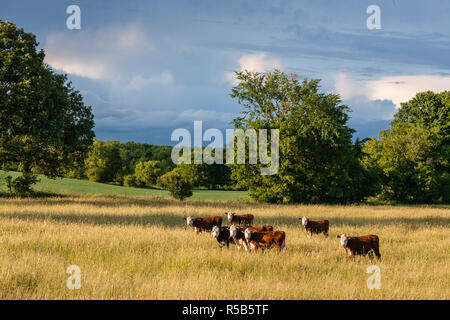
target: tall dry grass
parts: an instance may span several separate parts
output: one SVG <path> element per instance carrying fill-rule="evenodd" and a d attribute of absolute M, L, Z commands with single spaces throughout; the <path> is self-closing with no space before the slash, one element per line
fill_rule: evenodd
<path fill-rule="evenodd" d="M 50 199 L 0 199 L 0 299 L 450 299 L 450 207 L 386 206 L 333 206 L 315 205 L 281 206 L 250 204 L 235 202 L 181 202 L 162 199 L 107 197 L 70 197 Z M 286 232 L 286 251 L 279 253 L 273 251 L 251 255 L 233 247 L 221 249 L 209 233 L 196 234 L 184 225 L 183 217 L 221 215 L 230 209 L 255 215 L 255 224 L 269 224 Z M 353 235 L 376 234 L 380 237 L 381 263 L 377 263 L 381 271 L 381 290 L 368 290 L 366 268 L 371 264 L 367 257 L 348 262 L 336 236 L 342 233 Z M 330 236 L 327 240 L 321 235 L 308 240 L 297 218 L 305 215 L 313 219 L 330 219 Z M 78 265 L 81 269 L 81 290 L 69 290 L 65 284 L 69 275 L 65 272 L 69 265 Z"/>

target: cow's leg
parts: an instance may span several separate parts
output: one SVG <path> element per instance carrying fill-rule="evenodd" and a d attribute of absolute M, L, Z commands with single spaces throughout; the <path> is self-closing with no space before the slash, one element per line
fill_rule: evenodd
<path fill-rule="evenodd" d="M 236 237 L 233 237 L 233 240 L 238 250 L 240 250 L 241 245 L 239 240 L 236 239 Z"/>
<path fill-rule="evenodd" d="M 242 244 L 246 252 L 250 251 L 249 250 L 249 248 L 247 243 L 244 239 L 242 243 Z"/>
<path fill-rule="evenodd" d="M 349 261 L 352 260 L 354 260 L 354 256 L 353 256 L 351 251 L 346 249 L 346 253 Z"/>
<path fill-rule="evenodd" d="M 276 244 L 277 252 L 281 252 L 283 248 L 283 244 L 277 244 L 279 243 Z"/>
<path fill-rule="evenodd" d="M 307 236 L 310 240 L 312 237 L 312 232 L 311 231 L 307 231 Z"/>
<path fill-rule="evenodd" d="M 378 248 L 376 249 L 374 249 L 375 254 L 378 260 L 381 261 L 381 255 Z"/>
<path fill-rule="evenodd" d="M 328 230 L 325 230 L 324 233 L 325 238 L 328 238 L 329 235 Z"/>

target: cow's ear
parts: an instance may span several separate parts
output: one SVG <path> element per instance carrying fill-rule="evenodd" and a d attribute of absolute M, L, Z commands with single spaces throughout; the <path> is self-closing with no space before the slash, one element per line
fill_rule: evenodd
<path fill-rule="evenodd" d="M 186 217 L 182 218 L 185 220 L 186 220 Z"/>
<path fill-rule="evenodd" d="M 340 238 L 340 235 L 338 235 L 337 238 Z"/>

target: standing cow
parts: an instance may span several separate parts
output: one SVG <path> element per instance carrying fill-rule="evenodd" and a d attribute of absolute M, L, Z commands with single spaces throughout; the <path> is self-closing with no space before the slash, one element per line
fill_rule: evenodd
<path fill-rule="evenodd" d="M 249 228 L 247 228 L 244 233 L 246 241 L 247 241 L 249 249 L 256 251 L 260 248 L 265 249 L 269 249 L 275 247 L 280 251 L 285 248 L 285 239 L 286 235 L 284 231 L 263 231 L 261 232 L 253 231 Z"/>
<path fill-rule="evenodd" d="M 226 245 L 228 249 L 229 247 L 229 242 L 233 243 L 235 242 L 231 241 L 229 227 L 222 227 L 214 226 L 212 230 L 212 234 L 214 238 L 218 241 L 219 245 L 220 249 L 221 248 Z"/>
<path fill-rule="evenodd" d="M 247 252 L 248 250 L 248 248 L 243 229 L 234 225 L 231 225 L 229 228 L 229 238 L 233 240 L 239 251 L 241 247 L 242 245 Z"/>
<path fill-rule="evenodd" d="M 381 260 L 381 255 L 379 249 L 379 237 L 376 235 L 368 235 L 364 236 L 352 237 L 343 234 L 336 237 L 340 239 L 340 244 L 344 249 L 349 259 L 352 259 L 354 261 L 356 255 L 364 255 L 368 254 L 371 261 L 373 260 L 373 252 L 376 255 L 378 260 Z"/>
<path fill-rule="evenodd" d="M 189 216 L 183 219 L 186 221 L 187 225 L 193 227 L 197 234 L 202 231 L 206 230 L 207 231 L 211 231 L 214 226 L 216 226 L 221 227 L 222 223 L 222 217 L 218 216 L 203 218 L 193 218 Z"/>
<path fill-rule="evenodd" d="M 326 239 L 328 237 L 329 233 L 329 221 L 327 220 L 321 220 L 315 221 L 309 220 L 307 217 L 299 218 L 299 220 L 301 220 L 303 226 L 308 237 L 309 238 L 311 238 L 313 233 L 318 234 L 323 233 Z"/>
<path fill-rule="evenodd" d="M 254 216 L 250 214 L 242 215 L 236 215 L 235 213 L 231 212 L 226 212 L 225 214 L 230 224 L 234 224 L 247 226 L 251 226 L 253 222 Z"/>

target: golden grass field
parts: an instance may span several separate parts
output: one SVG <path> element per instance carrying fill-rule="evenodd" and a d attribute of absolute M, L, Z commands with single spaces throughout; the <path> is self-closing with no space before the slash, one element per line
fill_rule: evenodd
<path fill-rule="evenodd" d="M 72 196 L 60 198 L 34 199 L 0 199 L 0 299 L 450 299 L 450 207 L 386 206 L 265 205 L 240 202 L 179 201 L 153 198 L 94 196 Z M 252 254 L 237 250 L 234 245 L 221 250 L 211 233 L 196 234 L 184 225 L 183 217 L 221 215 L 232 208 L 238 213 L 255 214 L 255 224 L 271 224 L 277 229 L 286 231 L 286 251 L 279 253 L 274 251 Z M 380 238 L 381 263 L 376 262 L 381 271 L 381 290 L 369 290 L 366 285 L 366 269 L 370 264 L 368 257 L 358 257 L 355 262 L 348 262 L 336 236 L 342 233 L 353 235 L 377 234 Z M 304 215 L 316 219 L 330 219 L 330 236 L 327 240 L 321 234 L 308 240 L 297 218 Z M 65 272 L 69 265 L 78 265 L 81 269 L 81 290 L 69 290 L 65 283 L 70 275 Z"/>

